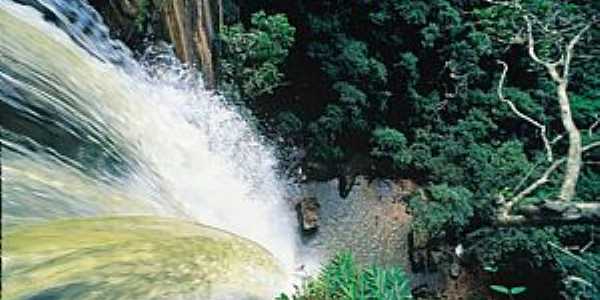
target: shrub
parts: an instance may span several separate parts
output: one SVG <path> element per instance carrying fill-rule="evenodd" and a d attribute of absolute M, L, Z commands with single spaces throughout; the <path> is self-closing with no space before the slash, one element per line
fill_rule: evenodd
<path fill-rule="evenodd" d="M 275 88 L 281 85 L 283 74 L 279 69 L 285 60 L 294 41 L 295 28 L 290 25 L 286 17 L 282 14 L 268 15 L 261 11 L 252 15 L 251 22 L 251 28 L 247 29 L 241 24 L 226 26 L 221 34 L 222 47 L 222 56 L 220 62 L 220 70 L 222 78 L 222 89 L 226 91 L 233 89 L 239 98 L 246 100 L 252 99 L 265 94 L 272 94 Z"/>
<path fill-rule="evenodd" d="M 412 299 L 410 285 L 405 273 L 400 268 L 383 268 L 375 266 L 364 268 L 360 268 L 356 263 L 352 255 L 346 251 L 335 256 L 332 261 L 323 267 L 319 276 L 309 281 L 295 294 L 291 298 L 283 293 L 277 300 L 339 300 L 395 300 Z"/>

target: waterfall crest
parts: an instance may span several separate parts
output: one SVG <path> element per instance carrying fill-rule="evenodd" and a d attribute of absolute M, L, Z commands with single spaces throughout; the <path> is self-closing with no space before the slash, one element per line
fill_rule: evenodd
<path fill-rule="evenodd" d="M 257 243 L 274 255 L 287 272 L 293 269 L 297 245 L 293 214 L 285 203 L 286 183 L 276 174 L 277 163 L 273 151 L 248 123 L 218 96 L 204 89 L 201 78 L 176 62 L 172 53 L 162 51 L 143 63 L 137 63 L 123 45 L 108 38 L 106 27 L 90 6 L 76 1 L 20 1 L 27 5 L 4 0 L 0 4 L 0 123 L 2 150 L 2 222 L 5 235 L 21 228 L 65 219 L 136 215 L 174 218 L 215 227 Z"/>

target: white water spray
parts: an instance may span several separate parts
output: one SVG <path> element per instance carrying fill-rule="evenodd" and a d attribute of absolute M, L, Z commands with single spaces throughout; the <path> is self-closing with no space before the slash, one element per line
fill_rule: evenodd
<path fill-rule="evenodd" d="M 293 213 L 285 203 L 286 183 L 276 173 L 277 163 L 272 150 L 246 121 L 217 95 L 205 90 L 200 79 L 177 64 L 148 62 L 142 65 L 133 60 L 123 46 L 105 38 L 106 29 L 87 6 L 79 4 L 76 13 L 81 18 L 86 17 L 93 34 L 84 34 L 81 28 L 65 21 L 64 9 L 76 9 L 66 1 L 39 1 L 39 5 L 48 9 L 63 22 L 62 29 L 44 20 L 37 10 L 7 1 L 1 1 L 0 7 L 0 112 L 5 118 L 0 122 L 2 133 L 3 224 L 9 226 L 54 219 L 90 216 L 141 214 L 183 218 L 231 232 L 256 242 L 268 250 L 291 272 L 295 264 L 297 241 Z M 58 128 L 60 133 L 54 137 L 45 127 Z M 23 123 L 41 129 L 26 129 Z M 67 145 L 66 136 L 72 140 Z"/>

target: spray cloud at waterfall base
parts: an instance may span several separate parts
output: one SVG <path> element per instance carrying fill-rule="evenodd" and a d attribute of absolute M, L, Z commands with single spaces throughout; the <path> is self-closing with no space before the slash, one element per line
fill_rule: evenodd
<path fill-rule="evenodd" d="M 85 2 L 53 0 L 36 2 L 26 6 L 9 1 L 0 2 L 0 101 L 2 156 L 2 178 L 3 272 L 4 296 L 8 299 L 54 296 L 80 299 L 147 298 L 261 297 L 289 287 L 290 275 L 297 264 L 298 242 L 292 210 L 285 203 L 286 182 L 276 175 L 277 162 L 271 150 L 250 125 L 220 98 L 205 90 L 196 74 L 180 66 L 168 51 L 152 53 L 143 63 L 136 62 L 123 44 L 111 40 L 98 15 Z"/>

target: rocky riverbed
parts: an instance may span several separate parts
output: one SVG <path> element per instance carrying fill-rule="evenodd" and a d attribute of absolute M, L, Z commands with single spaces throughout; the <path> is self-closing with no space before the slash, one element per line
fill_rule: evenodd
<path fill-rule="evenodd" d="M 419 188 L 410 179 L 369 179 L 364 176 L 357 176 L 353 186 L 346 198 L 340 196 L 337 179 L 326 181 L 308 181 L 301 184 L 298 194 L 292 201 L 297 208 L 303 244 L 309 249 L 309 256 L 325 258 L 339 251 L 351 250 L 359 262 L 365 265 L 374 264 L 392 266 L 401 265 L 409 274 L 415 295 L 425 297 L 420 299 L 433 299 L 444 297 L 455 299 L 464 294 L 463 287 L 470 286 L 471 275 L 461 270 L 456 258 L 450 249 L 428 249 L 419 243 L 419 238 L 410 232 L 412 218 L 407 207 L 407 198 Z"/>

